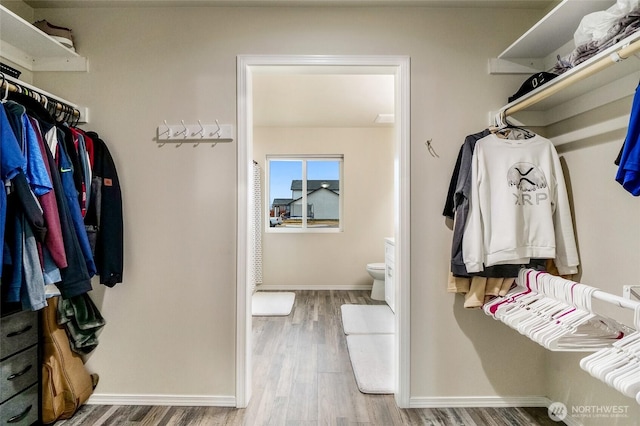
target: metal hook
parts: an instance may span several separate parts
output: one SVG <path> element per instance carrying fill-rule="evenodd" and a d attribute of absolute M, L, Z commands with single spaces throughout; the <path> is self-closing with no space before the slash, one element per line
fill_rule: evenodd
<path fill-rule="evenodd" d="M 217 128 L 217 129 L 215 132 L 211 133 L 211 136 L 217 136 L 218 139 L 221 138 L 221 133 L 220 135 L 221 129 L 221 128 L 217 119 L 215 121 Z"/>
<path fill-rule="evenodd" d="M 167 134 L 167 138 L 170 138 L 171 136 L 171 130 L 168 125 L 166 120 L 163 120 L 164 124 L 167 128 L 166 130 L 158 135 L 159 137 L 165 134 Z"/>
<path fill-rule="evenodd" d="M 201 138 L 204 138 L 204 128 L 202 125 L 200 120 L 198 120 L 198 125 L 200 126 L 200 130 L 197 132 L 195 132 L 191 135 L 194 136 L 195 136 L 199 134 Z"/>
<path fill-rule="evenodd" d="M 184 122 L 184 120 L 181 120 L 181 122 L 183 126 L 183 130 L 180 131 L 175 133 L 175 136 L 184 135 L 184 137 L 185 139 L 188 135 L 188 130 Z"/>
<path fill-rule="evenodd" d="M 426 141 L 425 144 L 427 147 L 428 151 L 432 157 L 440 158 L 439 157 L 439 156 L 436 152 L 431 144 L 432 143 L 432 139 L 430 139 Z"/>

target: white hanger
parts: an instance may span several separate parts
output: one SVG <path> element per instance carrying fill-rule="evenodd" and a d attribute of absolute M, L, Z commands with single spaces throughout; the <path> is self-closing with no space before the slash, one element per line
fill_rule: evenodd
<path fill-rule="evenodd" d="M 640 403 L 640 305 L 634 310 L 634 324 L 638 331 L 628 335 L 613 344 L 610 348 L 606 348 L 584 358 L 580 362 L 580 367 L 593 376 L 603 381 L 627 396 L 634 398 Z"/>

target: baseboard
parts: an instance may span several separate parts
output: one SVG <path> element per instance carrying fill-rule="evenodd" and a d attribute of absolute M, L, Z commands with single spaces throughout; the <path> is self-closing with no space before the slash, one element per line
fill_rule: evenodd
<path fill-rule="evenodd" d="M 86 403 L 90 405 L 135 405 L 168 406 L 203 406 L 226 407 L 236 407 L 236 400 L 234 396 L 219 396 L 197 395 L 159 395 L 137 394 L 93 394 Z"/>
<path fill-rule="evenodd" d="M 553 403 L 548 397 L 534 396 L 530 397 L 411 397 L 409 403 L 409 408 L 462 408 L 485 407 L 548 407 Z M 561 420 L 568 426 L 582 426 L 582 423 L 569 415 Z"/>
<path fill-rule="evenodd" d="M 410 404 L 409 408 L 455 408 L 459 407 L 463 408 L 478 407 L 547 407 L 552 403 L 547 397 L 532 396 L 530 397 L 414 397 L 410 398 Z"/>
<path fill-rule="evenodd" d="M 357 285 L 334 285 L 330 284 L 324 285 L 296 286 L 271 285 L 261 284 L 256 287 L 256 291 L 280 291 L 313 290 L 332 290 L 337 291 L 344 290 L 342 291 L 356 290 L 365 290 L 369 291 L 373 288 L 371 284 Z"/>

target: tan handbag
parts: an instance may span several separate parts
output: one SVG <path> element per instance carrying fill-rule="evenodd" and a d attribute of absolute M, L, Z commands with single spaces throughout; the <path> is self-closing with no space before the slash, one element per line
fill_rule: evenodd
<path fill-rule="evenodd" d="M 44 310 L 42 318 L 43 339 L 42 404 L 42 421 L 46 424 L 52 423 L 58 420 L 70 418 L 82 404 L 86 402 L 93 392 L 93 382 L 91 376 L 87 371 L 80 356 L 72 352 L 65 329 L 57 323 L 57 313 L 58 297 L 48 298 L 48 305 Z"/>

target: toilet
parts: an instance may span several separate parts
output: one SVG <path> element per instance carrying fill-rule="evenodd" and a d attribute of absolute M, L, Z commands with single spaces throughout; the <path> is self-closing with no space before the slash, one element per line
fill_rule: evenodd
<path fill-rule="evenodd" d="M 370 263 L 366 265 L 366 269 L 370 276 L 374 279 L 371 294 L 371 299 L 385 301 L 385 263 Z"/>

